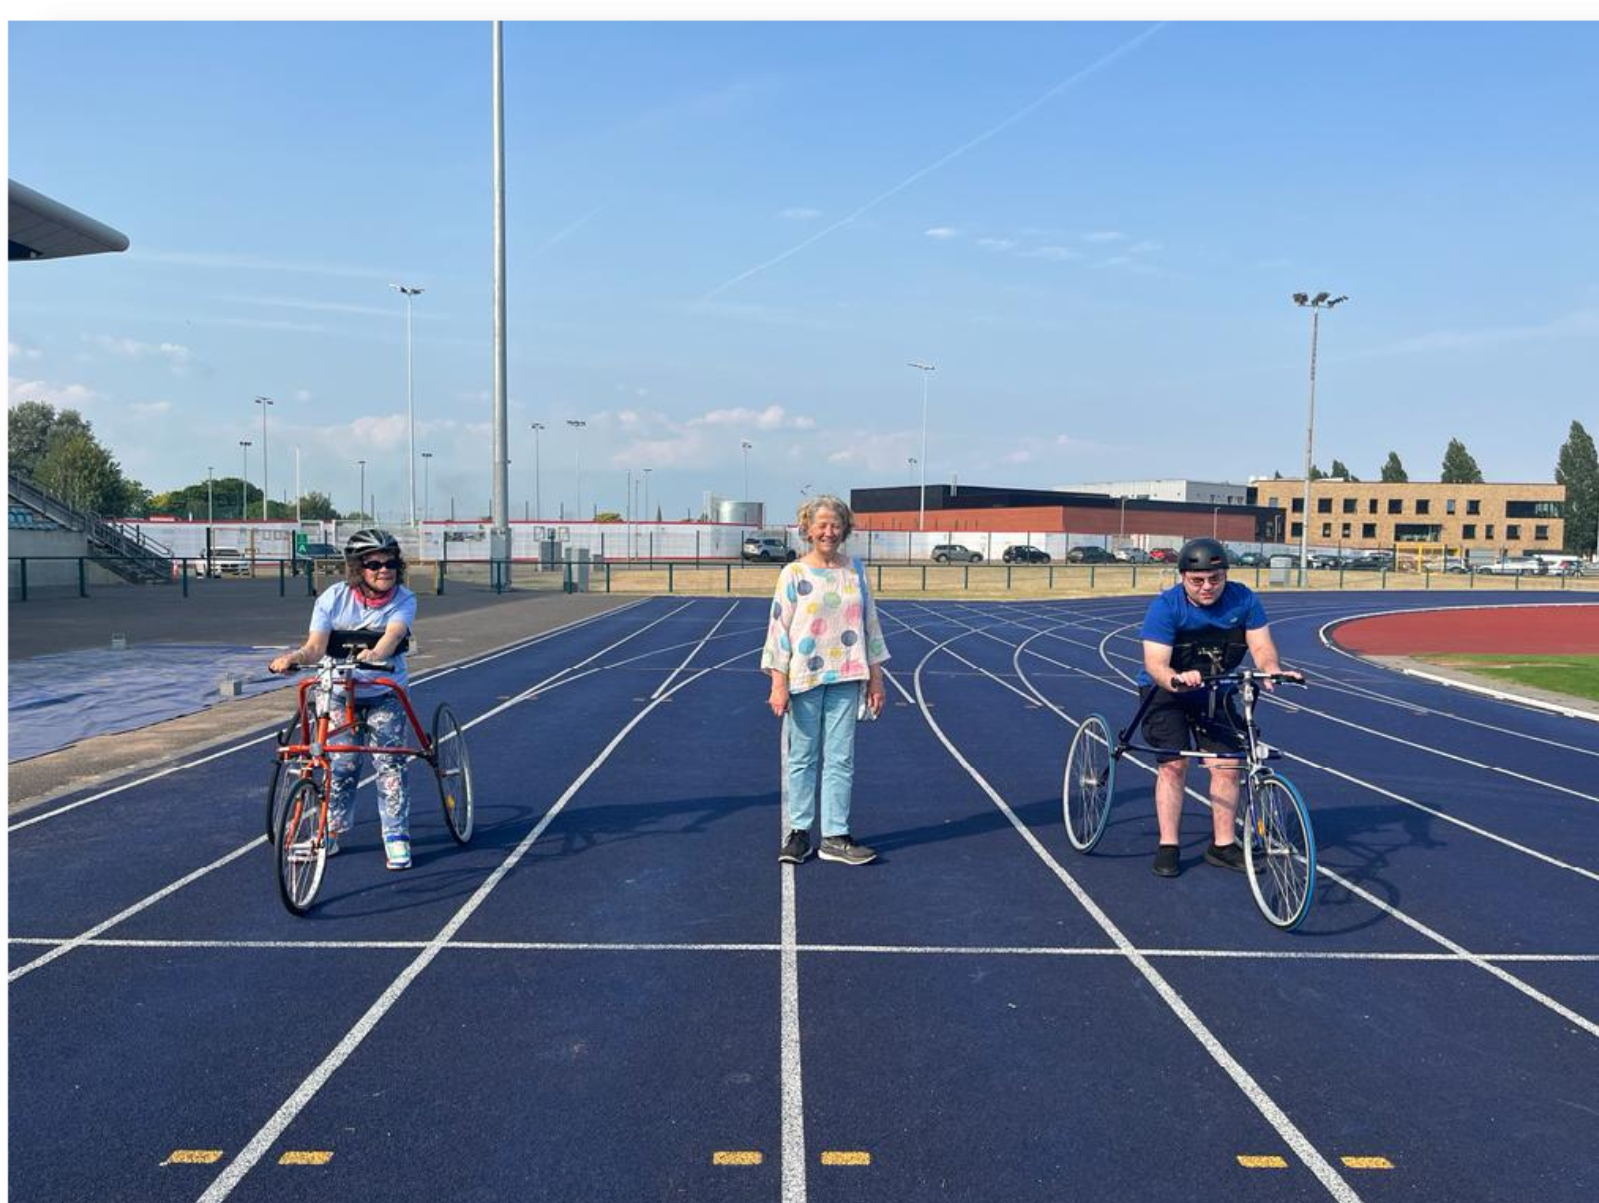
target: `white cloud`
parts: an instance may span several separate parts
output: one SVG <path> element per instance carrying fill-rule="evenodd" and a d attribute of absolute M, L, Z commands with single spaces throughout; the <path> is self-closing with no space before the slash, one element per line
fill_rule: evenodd
<path fill-rule="evenodd" d="M 162 401 L 132 403 L 129 407 L 130 411 L 141 416 L 154 416 L 168 413 L 173 409 L 170 401 L 160 400 Z"/>
<path fill-rule="evenodd" d="M 99 399 L 101 395 L 94 390 L 80 384 L 60 384 L 39 380 L 24 380 L 8 375 L 9 404 L 13 405 L 26 401 L 44 402 L 59 408 L 82 409 Z"/>
<path fill-rule="evenodd" d="M 978 240 L 976 244 L 983 248 L 1000 252 L 1012 250 L 1018 245 L 1014 239 L 985 237 Z"/>
<path fill-rule="evenodd" d="M 159 344 L 146 343 L 130 338 L 105 335 L 84 336 L 85 340 L 112 354 L 131 359 L 142 359 L 159 357 L 164 359 L 175 375 L 185 375 L 192 368 L 193 354 L 189 348 L 181 344 L 164 342 Z"/>
<path fill-rule="evenodd" d="M 349 438 L 344 446 L 375 450 L 402 450 L 407 444 L 409 425 L 404 414 L 355 418 L 348 426 Z"/>
<path fill-rule="evenodd" d="M 801 207 L 790 207 L 780 211 L 779 216 L 785 219 L 806 221 L 814 219 L 822 215 L 822 211 L 813 208 Z"/>
<path fill-rule="evenodd" d="M 689 420 L 688 426 L 715 426 L 736 425 L 765 430 L 789 429 L 794 430 L 812 429 L 815 424 L 813 419 L 802 417 L 789 417 L 783 407 L 775 404 L 758 411 L 741 407 L 737 408 L 714 410 Z"/>
<path fill-rule="evenodd" d="M 925 236 L 934 239 L 950 239 L 959 236 L 959 230 L 953 227 L 940 226 L 930 228 L 924 231 Z"/>
<path fill-rule="evenodd" d="M 313 399 L 313 393 L 309 390 L 302 388 L 293 390 L 292 396 L 294 400 L 301 402 L 307 402 Z"/>
<path fill-rule="evenodd" d="M 1150 239 L 1143 239 L 1128 248 L 1130 254 L 1143 254 L 1152 253 L 1163 249 L 1163 244 L 1156 240 Z"/>
<path fill-rule="evenodd" d="M 1127 235 L 1117 231 L 1097 231 L 1088 233 L 1083 236 L 1085 241 L 1096 244 L 1113 242 L 1125 240 Z"/>
<path fill-rule="evenodd" d="M 1033 248 L 1023 253 L 1025 257 L 1038 258 L 1054 261 L 1068 261 L 1077 259 L 1081 257 L 1080 253 L 1069 248 L 1051 245 Z"/>
<path fill-rule="evenodd" d="M 8 341 L 8 360 L 21 360 L 30 361 L 40 359 L 42 354 L 37 348 L 26 346 L 13 341 Z"/>
<path fill-rule="evenodd" d="M 1007 453 L 1003 458 L 1005 463 L 1017 465 L 1031 463 L 1035 457 L 1031 450 L 1023 449 Z"/>

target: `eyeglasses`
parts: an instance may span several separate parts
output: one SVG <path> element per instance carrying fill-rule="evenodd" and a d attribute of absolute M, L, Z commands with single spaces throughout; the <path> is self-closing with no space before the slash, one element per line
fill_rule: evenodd
<path fill-rule="evenodd" d="M 401 560 L 397 558 L 390 559 L 362 561 L 362 568 L 368 571 L 397 570 L 401 565 Z"/>
<path fill-rule="evenodd" d="M 1226 579 L 1226 572 L 1212 572 L 1207 574 L 1188 573 L 1184 574 L 1184 580 L 1196 587 L 1215 586 L 1225 583 Z"/>

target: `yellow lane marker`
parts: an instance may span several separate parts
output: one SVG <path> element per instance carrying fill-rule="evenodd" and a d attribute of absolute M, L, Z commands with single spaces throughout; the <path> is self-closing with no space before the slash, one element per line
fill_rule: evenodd
<path fill-rule="evenodd" d="M 1237 1155 L 1237 1161 L 1242 1167 L 1253 1169 L 1284 1169 L 1288 1167 L 1288 1163 L 1283 1157 L 1276 1155 Z"/>
<path fill-rule="evenodd" d="M 763 1155 L 760 1151 L 748 1150 L 731 1150 L 727 1151 L 713 1151 L 712 1165 L 725 1165 L 746 1166 L 762 1164 Z"/>
<path fill-rule="evenodd" d="M 220 1161 L 223 1155 L 223 1150 L 185 1149 L 175 1149 L 161 1165 L 178 1164 L 212 1164 Z"/>
<path fill-rule="evenodd" d="M 1352 1169 L 1375 1170 L 1390 1170 L 1394 1168 L 1390 1160 L 1381 1156 L 1345 1156 L 1340 1159 L 1345 1166 Z"/>
<path fill-rule="evenodd" d="M 832 1166 L 865 1166 L 871 1164 L 871 1156 L 869 1152 L 863 1151 L 849 1151 L 835 1150 L 821 1152 L 821 1164 Z"/>
<path fill-rule="evenodd" d="M 279 1157 L 278 1165 L 324 1165 L 331 1161 L 333 1155 L 332 1151 L 312 1150 L 297 1151 L 291 1150 L 285 1152 Z"/>

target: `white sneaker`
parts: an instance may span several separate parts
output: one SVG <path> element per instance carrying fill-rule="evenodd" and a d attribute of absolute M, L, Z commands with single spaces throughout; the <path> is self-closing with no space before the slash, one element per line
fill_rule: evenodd
<path fill-rule="evenodd" d="M 409 869 L 412 864 L 410 845 L 408 839 L 403 837 L 387 837 L 384 841 L 387 868 L 391 870 L 402 870 Z"/>

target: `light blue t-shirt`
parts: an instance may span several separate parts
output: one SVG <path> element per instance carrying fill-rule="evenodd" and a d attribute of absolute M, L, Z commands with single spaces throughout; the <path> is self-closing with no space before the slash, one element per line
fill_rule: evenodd
<path fill-rule="evenodd" d="M 318 597 L 314 607 L 310 628 L 312 632 L 323 633 L 358 631 L 371 631 L 380 635 L 392 621 L 400 621 L 410 632 L 415 622 L 416 598 L 414 593 L 402 585 L 396 585 L 391 598 L 380 606 L 370 607 L 363 605 L 349 584 L 341 582 L 327 589 Z M 383 696 L 387 689 L 361 688 L 362 683 L 380 676 L 388 677 L 404 687 L 409 687 L 405 654 L 393 656 L 394 670 L 390 673 L 362 669 L 356 674 L 358 696 Z"/>

